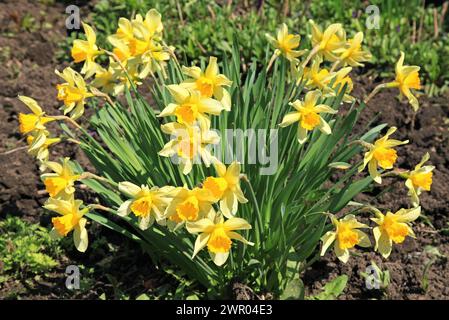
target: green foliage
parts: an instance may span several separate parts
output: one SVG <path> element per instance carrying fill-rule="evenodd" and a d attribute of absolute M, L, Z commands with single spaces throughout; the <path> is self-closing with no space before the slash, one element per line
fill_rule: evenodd
<path fill-rule="evenodd" d="M 431 257 L 425 264 L 421 280 L 421 285 L 422 289 L 426 292 L 428 290 L 429 284 L 429 273 L 431 266 L 439 260 L 446 262 L 448 258 L 437 249 L 439 248 L 432 246 L 429 245 L 424 248 L 424 252 L 430 255 Z"/>
<path fill-rule="evenodd" d="M 337 277 L 333 280 L 329 282 L 323 287 L 322 292 L 314 296 L 309 297 L 306 299 L 313 300 L 335 300 L 344 290 L 347 284 L 348 279 L 348 275 L 342 275 Z"/>
<path fill-rule="evenodd" d="M 3 264 L 3 268 L 2 273 L 7 274 L 11 274 L 15 276 L 24 276 L 27 272 L 37 274 L 46 272 L 58 265 L 56 258 L 60 255 L 61 250 L 57 243 L 50 238 L 48 229 L 35 224 L 28 223 L 16 217 L 9 216 L 4 220 L 0 222 L 0 258 Z"/>

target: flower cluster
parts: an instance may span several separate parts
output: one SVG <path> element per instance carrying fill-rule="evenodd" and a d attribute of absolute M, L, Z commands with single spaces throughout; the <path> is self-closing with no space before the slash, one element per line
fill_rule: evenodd
<path fill-rule="evenodd" d="M 354 85 L 349 74 L 353 67 L 363 66 L 363 62 L 369 61 L 371 57 L 370 53 L 362 49 L 363 33 L 359 32 L 351 39 L 347 39 L 346 33 L 341 24 L 331 24 L 324 31 L 311 20 L 311 42 L 312 48 L 303 62 L 298 58 L 305 54 L 307 50 L 299 50 L 300 42 L 300 35 L 289 34 L 287 26 L 283 24 L 278 31 L 276 38 L 267 35 L 269 42 L 276 48 L 267 71 L 277 57 L 282 55 L 290 62 L 293 73 L 308 91 L 303 100 L 297 100 L 289 103 L 295 110 L 285 115 L 279 127 L 285 127 L 298 122 L 297 139 L 302 145 L 307 141 L 308 133 L 316 128 L 326 135 L 333 133 L 331 127 L 320 114 L 336 114 L 337 111 L 320 101 L 324 98 L 342 94 L 344 103 L 356 101 L 350 94 Z M 422 191 L 429 191 L 432 183 L 432 174 L 433 166 L 422 166 L 430 158 L 427 153 L 413 171 L 396 170 L 383 173 L 392 174 L 405 179 L 412 205 L 412 209 L 402 209 L 395 213 L 388 212 L 384 215 L 377 209 L 371 207 L 377 217 L 371 219 L 378 225 L 372 231 L 376 242 L 375 247 L 384 257 L 388 257 L 392 248 L 392 243 L 402 243 L 407 236 L 415 236 L 409 223 L 420 217 L 419 196 Z M 356 216 L 349 214 L 339 220 L 332 215 L 331 220 L 335 230 L 327 232 L 322 238 L 323 244 L 321 254 L 323 255 L 333 242 L 336 256 L 345 263 L 349 258 L 349 250 L 355 246 L 369 247 L 371 243 L 368 236 L 361 229 L 370 227 L 357 221 Z M 359 168 L 360 173 L 368 166 L 368 171 L 375 183 L 382 183 L 382 173 L 377 169 L 392 170 L 397 159 L 397 153 L 394 148 L 409 142 L 390 139 L 396 128 L 392 126 L 384 136 L 371 143 L 359 141 L 367 150 L 362 163 Z M 366 104 L 379 89 L 398 87 L 402 96 L 406 96 L 416 112 L 419 102 L 409 89 L 420 89 L 419 66 L 404 66 L 404 52 L 401 56 L 396 66 L 396 77 L 394 81 L 379 85 L 365 101 Z M 325 62 L 331 63 L 330 69 L 326 67 Z"/>
<path fill-rule="evenodd" d="M 373 234 L 375 241 L 375 250 L 380 252 L 382 256 L 386 258 L 390 255 L 393 243 L 399 244 L 403 242 L 407 236 L 415 237 L 412 229 L 410 223 L 419 217 L 421 210 L 419 203 L 419 196 L 422 191 L 430 191 L 432 180 L 432 176 L 433 166 L 423 166 L 428 159 L 430 154 L 426 153 L 419 164 L 416 165 L 414 170 L 408 171 L 402 170 L 385 172 L 385 174 L 392 174 L 406 180 L 405 185 L 409 190 L 409 195 L 411 199 L 412 208 L 408 209 L 401 209 L 395 213 L 389 211 L 384 215 L 378 209 L 371 207 L 367 208 L 374 213 L 376 217 L 371 219 L 378 225 L 373 230 Z M 321 254 L 324 255 L 328 247 L 334 242 L 334 250 L 338 258 L 343 262 L 347 262 L 349 257 L 349 250 L 357 245 L 364 247 L 370 246 L 370 242 L 367 236 L 363 232 L 357 229 L 364 228 L 370 228 L 366 225 L 359 223 L 353 215 L 348 215 L 338 221 L 333 215 L 331 219 L 336 231 L 330 231 L 325 234 L 322 239 L 323 243 Z M 388 138 L 397 130 L 394 126 L 388 130 L 385 136 L 378 139 L 372 144 L 360 141 L 367 149 L 363 161 L 358 170 L 362 172 L 367 165 L 369 173 L 373 180 L 378 183 L 382 183 L 381 175 L 378 171 L 378 167 L 385 170 L 392 169 L 397 159 L 397 154 L 393 147 L 408 143 L 408 141 L 401 141 Z"/>
<path fill-rule="evenodd" d="M 41 170 L 45 170 L 46 166 L 45 165 L 49 158 L 49 152 L 48 147 L 61 141 L 61 138 L 51 137 L 50 134 L 45 125 L 48 123 L 56 120 L 56 118 L 47 116 L 37 102 L 32 98 L 24 96 L 19 96 L 19 99 L 30 109 L 31 113 L 19 113 L 19 130 L 21 134 L 26 135 L 26 139 L 29 146 L 28 151 L 31 155 L 35 156 L 41 164 Z"/>
<path fill-rule="evenodd" d="M 53 228 L 50 234 L 56 238 L 67 236 L 69 232 L 73 231 L 73 236 L 75 247 L 81 252 L 85 252 L 88 246 L 88 236 L 86 228 L 87 219 L 83 217 L 90 210 L 87 206 L 82 207 L 84 202 L 75 199 L 75 190 L 74 186 L 75 182 L 82 179 L 81 175 L 75 173 L 71 166 L 69 158 L 64 158 L 61 163 L 49 161 L 45 164 L 54 172 L 50 173 L 44 173 L 41 178 L 50 197 L 45 203 L 44 208 L 57 213 L 62 216 L 52 218 Z"/>
<path fill-rule="evenodd" d="M 203 71 L 197 66 L 187 67 L 183 66 L 182 71 L 188 78 L 180 84 L 174 85 L 168 85 L 167 88 L 173 98 L 173 102 L 169 104 L 160 112 L 159 117 L 175 117 L 177 122 L 172 122 L 162 125 L 161 129 L 164 133 L 169 134 L 173 137 L 158 154 L 165 157 L 170 157 L 174 156 L 178 157 L 183 173 L 188 174 L 192 170 L 192 166 L 196 158 L 200 157 L 207 167 L 215 160 L 207 148 L 208 145 L 213 145 L 219 143 L 219 137 L 216 132 L 211 130 L 211 125 L 210 116 L 214 115 L 218 116 L 223 110 L 227 111 L 231 111 L 231 98 L 229 93 L 226 88 L 231 86 L 232 82 L 224 75 L 220 73 L 215 56 L 210 58 L 207 68 Z"/>
<path fill-rule="evenodd" d="M 75 63 L 83 63 L 80 73 L 69 67 L 65 68 L 62 72 L 56 71 L 57 75 L 61 77 L 65 82 L 57 85 L 58 94 L 57 99 L 63 102 L 62 110 L 65 116 L 70 113 L 71 118 L 77 120 L 84 112 L 84 107 L 87 99 L 95 95 L 105 97 L 110 94 L 118 95 L 124 92 L 125 88 L 140 85 L 144 79 L 158 71 L 164 72 L 166 61 L 170 59 L 170 54 L 173 54 L 173 47 L 165 46 L 162 36 L 163 26 L 160 13 L 151 8 L 144 17 L 139 14 L 133 19 L 120 18 L 116 33 L 108 37 L 108 41 L 113 47 L 112 52 L 97 47 L 96 40 L 96 34 L 92 27 L 85 23 L 82 24 L 86 40 L 75 39 L 70 53 Z M 104 54 L 109 54 L 109 63 L 104 66 L 95 61 L 97 57 Z"/>
<path fill-rule="evenodd" d="M 167 186 L 161 187 L 150 187 L 146 185 L 138 186 L 130 182 L 119 182 L 119 190 L 130 199 L 122 203 L 118 211 L 119 216 L 126 216 L 131 213 L 138 218 L 138 225 L 142 230 L 146 230 L 155 222 L 162 226 L 167 226 L 171 231 L 176 231 L 185 225 L 188 232 L 194 234 L 199 233 L 194 249 L 193 257 L 203 248 L 207 246 L 209 252 L 214 263 L 221 267 L 226 261 L 231 249 L 232 239 L 240 241 L 249 245 L 253 244 L 234 231 L 251 229 L 251 225 L 244 219 L 235 217 L 238 208 L 238 204 L 247 202 L 240 186 L 240 166 L 239 162 L 234 162 L 228 167 L 217 160 L 214 164 L 218 177 L 208 177 L 202 182 L 201 186 L 190 189 L 186 186 L 180 187 Z"/>

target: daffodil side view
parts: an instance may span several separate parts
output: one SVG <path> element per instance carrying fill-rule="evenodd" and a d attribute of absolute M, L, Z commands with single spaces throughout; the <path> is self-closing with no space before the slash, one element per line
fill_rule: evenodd
<path fill-rule="evenodd" d="M 412 171 L 395 167 L 397 150 L 409 141 L 394 140 L 396 128 L 383 124 L 370 128 L 361 134 L 354 133 L 353 128 L 365 106 L 379 90 L 398 90 L 416 111 L 420 107 L 413 91 L 420 89 L 419 67 L 405 65 L 406 58 L 403 53 L 398 59 L 395 79 L 386 80 L 362 101 L 352 96 L 351 71 L 371 59 L 371 55 L 363 45 L 363 32 L 348 36 L 343 26 L 337 23 L 322 28 L 310 20 L 310 39 L 303 39 L 290 32 L 284 23 L 274 35 L 267 35 L 266 61 L 242 62 L 237 43 L 221 57 L 206 57 L 197 65 L 183 64 L 174 47 L 165 43 L 162 15 L 152 8 L 144 17 L 138 14 L 132 19 L 119 18 L 117 31 L 107 37 L 110 48 L 97 47 L 95 27 L 83 23 L 84 37 L 74 41 L 71 53 L 73 65 L 55 73 L 62 79 L 57 86 L 61 115 L 47 115 L 32 97 L 18 96 L 31 112 L 19 116 L 21 132 L 29 144 L 28 152 L 38 160 L 48 197 L 44 208 L 53 212 L 51 235 L 56 238 L 72 236 L 77 249 L 82 252 L 89 250 L 89 225 L 97 223 L 139 243 L 151 259 L 149 263 L 170 263 L 206 290 L 211 298 L 225 298 L 230 283 L 236 279 L 261 292 L 271 292 L 275 298 L 288 298 L 287 287 L 300 279 L 302 271 L 322 255 L 335 254 L 342 263 L 346 263 L 355 250 L 374 250 L 385 258 L 407 237 L 414 237 L 413 222 L 420 216 L 419 195 L 431 189 L 433 165 L 426 165 L 428 153 Z M 410 197 L 410 206 L 396 212 L 380 211 L 369 204 L 354 202 L 354 197 L 373 186 L 381 184 L 384 175 L 403 180 Z M 86 154 L 95 170 L 87 171 L 70 158 L 52 159 L 49 150 L 56 144 L 75 144 Z M 85 185 L 98 195 L 98 203 L 84 203 L 79 199 Z M 63 133 L 57 136 L 46 127 L 49 122 L 58 122 Z"/>

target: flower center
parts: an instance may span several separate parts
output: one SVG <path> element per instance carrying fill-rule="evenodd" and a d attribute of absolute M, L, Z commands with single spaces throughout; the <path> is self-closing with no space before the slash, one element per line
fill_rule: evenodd
<path fill-rule="evenodd" d="M 301 125 L 304 129 L 311 130 L 312 130 L 319 124 L 320 120 L 319 115 L 315 112 L 307 110 L 305 111 L 303 111 L 301 117 Z"/>
<path fill-rule="evenodd" d="M 204 77 L 201 77 L 196 80 L 196 86 L 197 88 L 200 92 L 202 96 L 207 97 L 212 97 L 214 89 L 214 85 L 212 80 L 208 78 Z"/>
<path fill-rule="evenodd" d="M 74 87 L 67 84 L 61 84 L 57 85 L 57 87 L 58 92 L 57 99 L 61 101 L 64 101 L 64 104 L 69 105 L 67 104 L 75 103 L 79 101 L 83 100 L 84 96 L 83 95 L 79 89 Z"/>
<path fill-rule="evenodd" d="M 38 116 L 37 116 L 33 114 L 26 114 L 20 113 L 19 116 L 19 129 L 22 134 L 25 134 L 34 130 L 36 125 L 38 121 Z"/>
<path fill-rule="evenodd" d="M 87 51 L 82 49 L 80 46 L 76 46 L 74 45 L 71 51 L 72 58 L 73 58 L 75 63 L 78 63 L 83 61 L 87 59 Z"/>
<path fill-rule="evenodd" d="M 287 34 L 283 40 L 279 42 L 279 49 L 285 53 L 288 53 L 292 51 L 296 46 L 290 44 L 290 40 L 294 38 L 294 35 L 292 34 Z"/>
<path fill-rule="evenodd" d="M 390 216 L 386 216 L 382 225 L 383 230 L 387 233 L 390 239 L 396 243 L 402 243 L 405 239 L 409 232 L 407 226 L 403 223 L 398 223 L 395 218 Z"/>
<path fill-rule="evenodd" d="M 404 80 L 404 82 L 403 82 L 406 87 L 419 90 L 421 87 L 419 75 L 418 71 L 417 71 L 410 73 Z"/>
<path fill-rule="evenodd" d="M 66 177 L 61 176 L 59 177 L 51 177 L 47 178 L 44 180 L 44 184 L 48 193 L 49 193 L 50 197 L 54 197 L 58 194 L 68 186 L 70 182 L 68 178 Z"/>
<path fill-rule="evenodd" d="M 175 111 L 175 115 L 177 116 L 177 121 L 182 124 L 187 124 L 192 125 L 196 119 L 198 113 L 197 109 L 198 109 L 196 104 L 186 103 L 188 104 L 183 104 L 178 106 Z"/>
<path fill-rule="evenodd" d="M 54 227 L 61 236 L 66 236 L 78 223 L 80 219 L 77 215 L 72 214 L 68 214 L 63 216 L 59 217 L 52 218 L 52 222 Z"/>
<path fill-rule="evenodd" d="M 145 53 L 146 52 L 148 47 L 148 43 L 140 40 L 133 38 L 129 40 L 128 46 L 132 56 L 134 56 Z"/>
<path fill-rule="evenodd" d="M 207 177 L 203 184 L 203 188 L 206 189 L 211 192 L 212 195 L 218 200 L 222 198 L 224 191 L 228 188 L 228 184 L 225 178 Z"/>
<path fill-rule="evenodd" d="M 211 235 L 207 245 L 209 251 L 215 253 L 224 253 L 228 252 L 231 248 L 232 241 L 231 240 L 226 233 L 222 224 L 217 224 L 219 225 L 216 225 L 214 230 Z"/>
<path fill-rule="evenodd" d="M 415 187 L 419 187 L 427 191 L 430 191 L 432 182 L 432 178 L 433 174 L 432 172 L 428 172 L 426 173 L 421 173 L 411 174 L 410 178 L 412 182 Z"/>
<path fill-rule="evenodd" d="M 377 147 L 374 151 L 374 155 L 373 153 L 374 158 L 378 161 L 380 167 L 384 169 L 391 169 L 396 161 L 397 157 L 397 153 L 394 149 L 381 147 Z"/>
<path fill-rule="evenodd" d="M 176 211 L 178 218 L 184 221 L 186 220 L 189 221 L 193 221 L 197 220 L 199 211 L 198 199 L 195 196 L 191 196 L 187 198 L 187 199 L 177 206 Z"/>
<path fill-rule="evenodd" d="M 153 203 L 152 198 L 149 194 L 148 196 L 144 196 L 133 201 L 132 205 L 131 206 L 131 210 L 136 216 L 141 217 L 145 217 L 149 215 L 151 210 L 152 204 Z"/>
<path fill-rule="evenodd" d="M 340 249 L 344 250 L 347 249 L 353 248 L 359 241 L 359 235 L 353 230 L 349 227 L 345 225 L 342 223 L 340 223 L 337 238 L 338 236 L 339 245 Z"/>

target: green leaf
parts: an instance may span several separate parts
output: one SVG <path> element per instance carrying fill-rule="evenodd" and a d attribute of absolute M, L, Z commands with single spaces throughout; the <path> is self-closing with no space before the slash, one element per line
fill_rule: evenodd
<path fill-rule="evenodd" d="M 337 298 L 344 290 L 347 284 L 348 279 L 348 275 L 342 275 L 337 277 L 333 280 L 327 283 L 324 287 L 322 292 L 317 295 L 311 297 L 308 299 L 321 300 L 333 300 Z"/>
<path fill-rule="evenodd" d="M 286 287 L 284 291 L 280 297 L 281 300 L 296 300 L 303 299 L 304 297 L 304 287 L 303 282 L 299 279 L 293 279 L 287 283 Z"/>

